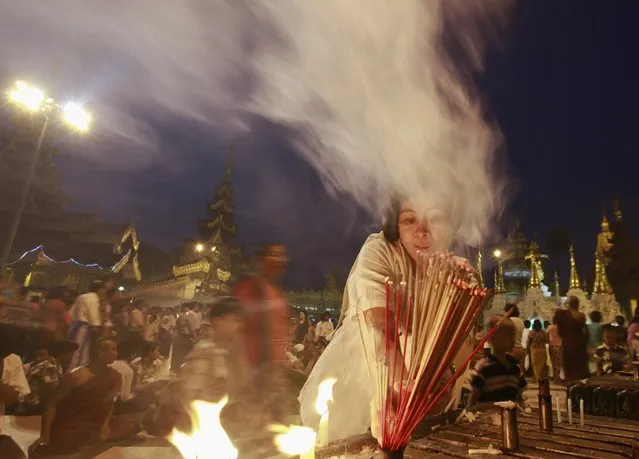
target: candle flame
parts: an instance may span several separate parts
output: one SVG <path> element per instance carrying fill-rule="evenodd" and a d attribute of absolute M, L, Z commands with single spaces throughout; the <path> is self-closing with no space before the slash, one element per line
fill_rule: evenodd
<path fill-rule="evenodd" d="M 289 426 L 279 425 L 271 425 L 269 430 L 277 434 L 274 438 L 274 442 L 279 452 L 292 456 L 299 455 L 303 455 L 310 452 L 314 449 L 316 440 L 316 433 L 312 428 L 293 425 Z"/>
<path fill-rule="evenodd" d="M 194 401 L 191 405 L 191 417 L 193 428 L 192 433 L 187 433 L 174 429 L 168 440 L 179 450 L 184 459 L 237 459 L 238 452 L 225 432 L 220 420 L 220 414 L 223 408 L 228 402 L 228 397 L 225 397 L 217 403 L 211 403 L 203 401 Z"/>
<path fill-rule="evenodd" d="M 334 378 L 329 378 L 320 383 L 318 389 L 318 393 L 315 404 L 315 408 L 318 414 L 322 416 L 326 415 L 328 412 L 328 405 L 333 399 L 332 391 L 334 384 L 338 381 Z"/>

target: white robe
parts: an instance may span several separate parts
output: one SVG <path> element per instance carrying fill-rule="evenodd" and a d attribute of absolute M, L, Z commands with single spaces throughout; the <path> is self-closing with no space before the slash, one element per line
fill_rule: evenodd
<path fill-rule="evenodd" d="M 398 244 L 392 244 L 386 241 L 381 233 L 370 235 L 362 247 L 349 275 L 344 291 L 343 310 L 343 324 L 335 332 L 329 344 L 318 360 L 300 394 L 300 412 L 302 423 L 314 429 L 318 428 L 320 416 L 314 408 L 319 384 L 327 378 L 335 378 L 337 381 L 333 387 L 333 403 L 329 406 L 328 441 L 332 442 L 366 432 L 371 425 L 371 403 L 374 393 L 374 385 L 367 366 L 365 348 L 358 320 L 358 313 L 371 308 L 385 308 L 386 297 L 384 280 L 400 278 L 407 282 L 412 282 L 412 265 L 408 253 Z"/>

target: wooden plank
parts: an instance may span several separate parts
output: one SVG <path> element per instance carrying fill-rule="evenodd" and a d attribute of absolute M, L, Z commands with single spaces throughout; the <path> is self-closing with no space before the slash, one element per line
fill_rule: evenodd
<path fill-rule="evenodd" d="M 604 435 L 610 438 L 621 439 L 636 443 L 639 442 L 639 431 L 635 430 L 627 430 L 597 426 L 586 425 L 582 428 L 579 424 L 569 424 L 566 422 L 558 423 L 556 417 L 554 417 L 554 428 L 556 434 L 565 435 L 570 435 L 570 433 L 575 432 L 590 434 L 593 433 Z M 518 418 L 520 425 L 529 425 L 538 428 L 539 422 L 537 418 L 529 416 L 522 416 Z M 480 419 L 476 422 L 486 422 Z M 562 420 L 565 419 L 562 415 Z"/>
<path fill-rule="evenodd" d="M 430 436 L 427 438 L 418 440 L 410 443 L 410 447 L 425 452 L 423 453 L 429 452 L 450 457 L 468 457 L 468 449 L 478 449 L 473 446 L 469 446 L 465 439 L 452 439 L 441 437 Z M 418 457 L 428 457 L 426 456 L 415 456 Z M 482 448 L 486 448 L 485 444 Z"/>
<path fill-rule="evenodd" d="M 465 457 L 469 457 L 467 453 L 468 449 L 486 449 L 491 443 L 495 449 L 501 449 L 501 438 L 493 435 L 487 436 L 459 432 L 455 429 L 450 429 L 439 433 L 430 440 L 445 444 L 454 445 L 458 447 L 462 446 L 466 453 Z M 504 458 L 511 457 L 518 457 L 534 459 L 565 459 L 565 453 L 561 452 L 554 452 L 549 448 L 546 452 L 537 448 L 522 444 L 518 451 L 512 451 L 496 456 L 490 457 L 500 457 Z M 594 455 L 585 457 L 595 458 L 600 456 Z M 445 448 L 441 449 L 446 452 Z"/>
<path fill-rule="evenodd" d="M 521 444 L 530 447 L 547 451 L 563 452 L 580 457 L 595 457 L 603 459 L 608 458 L 630 457 L 632 450 L 632 445 L 626 445 L 615 443 L 604 443 L 601 438 L 592 439 L 584 438 L 576 438 L 572 436 L 560 436 L 542 433 L 535 429 L 525 427 L 520 425 L 519 431 Z M 501 438 L 501 426 L 497 426 L 490 424 L 471 423 L 458 426 L 454 428 L 454 432 L 462 432 L 472 436 L 483 435 L 491 434 L 486 438 Z M 584 451 L 585 448 L 590 451 Z"/>

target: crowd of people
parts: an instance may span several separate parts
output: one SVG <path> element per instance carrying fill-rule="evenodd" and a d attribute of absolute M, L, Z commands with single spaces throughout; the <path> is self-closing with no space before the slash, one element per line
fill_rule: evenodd
<path fill-rule="evenodd" d="M 471 392 L 469 405 L 506 400 L 522 401 L 522 391 L 527 385 L 525 377 L 529 374 L 536 381 L 553 378 L 557 383 L 575 382 L 596 375 L 606 375 L 633 371 L 633 362 L 639 361 L 639 307 L 635 311 L 629 326 L 625 328 L 625 318 L 619 315 L 613 323 L 603 324 L 600 311 L 592 311 L 587 319 L 585 314 L 581 312 L 578 297 L 569 297 L 566 309 L 557 308 L 552 323 L 538 319 L 522 320 L 516 304 L 507 304 L 505 310 L 509 316 L 505 321 L 499 316 L 490 317 L 484 328 L 487 332 L 499 324 L 497 331 L 487 341 L 484 357 L 477 362 L 470 374 L 468 388 Z M 475 339 L 482 338 L 480 331 Z"/>
<path fill-rule="evenodd" d="M 30 457 L 53 457 L 70 453 L 97 442 L 133 438 L 142 431 L 165 438 L 175 427 L 188 432 L 190 428 L 189 402 L 197 399 L 215 402 L 225 395 L 232 396 L 233 405 L 244 407 L 226 410 L 238 418 L 227 422 L 246 425 L 248 413 L 255 414 L 258 407 L 262 427 L 274 422 L 284 422 L 286 415 L 298 412 L 295 390 L 288 390 L 297 379 L 299 388 L 328 342 L 334 327 L 327 313 L 314 322 L 303 311 L 294 317 L 276 282 L 286 266 L 286 251 L 281 245 L 271 244 L 264 247 L 256 258 L 256 271 L 236 282 L 231 296 L 218 298 L 211 303 L 190 302 L 174 307 L 150 307 L 140 300 L 123 298 L 114 278 L 108 277 L 92 282 L 85 293 L 79 294 L 65 288 L 52 288 L 40 298 L 26 298 L 24 288 L 11 289 L 2 279 L 0 307 L 5 322 L 19 316 L 37 330 L 37 339 L 29 338 L 30 348 L 17 349 L 7 334 L 0 334 L 2 357 L 1 405 L 12 415 L 42 415 L 41 436 L 31 447 Z M 0 436 L 0 448 L 13 448 L 17 457 L 23 457 L 10 438 Z"/>

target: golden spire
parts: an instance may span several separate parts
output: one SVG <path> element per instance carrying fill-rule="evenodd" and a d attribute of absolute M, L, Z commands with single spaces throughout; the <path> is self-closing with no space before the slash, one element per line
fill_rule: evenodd
<path fill-rule="evenodd" d="M 601 228 L 602 232 L 606 232 L 609 231 L 609 222 L 605 213 L 604 211 L 602 218 L 601 224 Z"/>
<path fill-rule="evenodd" d="M 504 274 L 502 262 L 499 258 L 495 269 L 494 276 L 494 294 L 505 294 Z"/>
<path fill-rule="evenodd" d="M 533 241 L 530 246 L 530 250 L 528 254 L 524 259 L 530 261 L 530 277 L 528 287 L 531 288 L 537 288 L 541 287 L 541 282 L 539 270 L 538 259 L 538 251 L 539 247 L 535 241 Z"/>
<path fill-rule="evenodd" d="M 614 213 L 615 221 L 619 222 L 623 220 L 622 213 L 620 207 L 619 201 L 615 199 L 613 203 L 613 209 Z"/>
<path fill-rule="evenodd" d="M 595 279 L 593 287 L 593 294 L 602 294 L 610 292 L 610 286 L 607 277 L 606 268 L 599 255 L 596 252 L 595 257 Z"/>
<path fill-rule="evenodd" d="M 481 288 L 485 286 L 483 275 L 482 258 L 482 254 L 481 249 L 478 250 L 476 267 L 478 274 L 479 278 L 478 280 Z"/>
<path fill-rule="evenodd" d="M 581 285 L 579 277 L 576 266 L 574 248 L 571 244 L 570 249 L 570 274 L 569 289 L 577 289 L 581 288 Z"/>
<path fill-rule="evenodd" d="M 557 271 L 556 270 L 554 274 L 553 289 L 553 296 L 558 298 L 559 297 L 561 296 L 559 280 Z"/>

